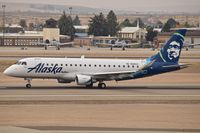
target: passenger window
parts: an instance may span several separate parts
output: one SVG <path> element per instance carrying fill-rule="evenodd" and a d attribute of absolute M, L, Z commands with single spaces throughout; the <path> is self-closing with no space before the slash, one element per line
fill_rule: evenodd
<path fill-rule="evenodd" d="M 115 67 L 115 65 L 112 66 Z"/>
<path fill-rule="evenodd" d="M 89 67 L 91 67 L 91 64 L 89 64 Z"/>
<path fill-rule="evenodd" d="M 68 64 L 65 64 L 65 66 L 68 66 Z"/>
<path fill-rule="evenodd" d="M 106 67 L 106 65 L 103 66 Z"/>
<path fill-rule="evenodd" d="M 77 64 L 74 65 L 77 66 Z"/>
<path fill-rule="evenodd" d="M 125 68 L 125 65 L 122 66 Z"/>
<path fill-rule="evenodd" d="M 80 64 L 80 68 L 82 65 L 83 64 Z"/>
<path fill-rule="evenodd" d="M 86 67 L 88 65 L 85 64 L 84 66 Z"/>
<path fill-rule="evenodd" d="M 119 64 L 118 67 L 121 67 Z"/>
<path fill-rule="evenodd" d="M 98 66 L 101 67 L 101 65 Z"/>
<path fill-rule="evenodd" d="M 69 65 L 72 66 L 72 64 Z"/>
<path fill-rule="evenodd" d="M 63 66 L 63 64 L 60 65 Z"/>

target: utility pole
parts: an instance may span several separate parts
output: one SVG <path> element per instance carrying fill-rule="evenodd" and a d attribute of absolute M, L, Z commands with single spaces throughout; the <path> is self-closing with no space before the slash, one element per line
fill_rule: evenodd
<path fill-rule="evenodd" d="M 2 44 L 4 47 L 4 40 L 5 26 L 5 11 L 6 5 L 2 5 L 3 13 L 3 19 L 2 32 Z"/>
<path fill-rule="evenodd" d="M 70 17 L 72 14 L 72 7 L 69 7 L 70 13 Z"/>

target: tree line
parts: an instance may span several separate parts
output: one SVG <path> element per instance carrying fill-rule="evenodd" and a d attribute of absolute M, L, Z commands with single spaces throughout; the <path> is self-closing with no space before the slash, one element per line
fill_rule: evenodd
<path fill-rule="evenodd" d="M 88 33 L 89 35 L 100 36 L 108 36 L 108 35 L 112 36 L 116 36 L 118 31 L 122 28 L 125 27 L 136 27 L 137 25 L 137 21 L 139 21 L 139 27 L 142 28 L 146 28 L 147 32 L 146 40 L 149 41 L 153 41 L 153 38 L 157 36 L 157 32 L 153 31 L 153 27 L 151 26 L 145 25 L 143 21 L 139 18 L 136 20 L 134 21 L 130 21 L 127 17 L 123 22 L 119 23 L 118 22 L 116 14 L 111 10 L 105 17 L 103 13 L 101 13 L 97 14 L 90 18 L 89 23 L 89 28 Z M 70 15 L 66 15 L 66 14 L 64 11 L 63 13 L 59 19 L 57 21 L 51 18 L 51 19 L 46 20 L 46 24 L 40 26 L 44 27 L 53 28 L 58 27 L 60 30 L 60 34 L 70 36 L 72 40 L 73 40 L 76 31 L 75 30 L 74 25 L 81 25 L 81 22 L 78 16 L 75 16 L 74 20 Z M 158 25 L 162 27 L 162 32 L 169 32 L 170 30 L 170 28 L 174 28 L 181 24 L 173 19 L 171 18 L 164 24 L 162 24 L 159 20 Z M 21 19 L 19 23 L 23 28 L 27 28 L 28 27 L 25 20 L 23 19 Z M 32 27 L 35 25 L 32 23 L 29 24 L 29 29 L 34 29 L 30 27 Z M 190 27 L 190 25 L 186 22 L 184 25 L 184 27 Z"/>

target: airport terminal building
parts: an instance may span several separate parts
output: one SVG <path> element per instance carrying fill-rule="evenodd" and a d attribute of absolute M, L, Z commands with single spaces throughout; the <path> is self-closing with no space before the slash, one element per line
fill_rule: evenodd
<path fill-rule="evenodd" d="M 36 46 L 37 44 L 37 42 L 43 42 L 47 40 L 47 39 L 51 41 L 52 40 L 56 40 L 62 43 L 68 42 L 70 41 L 70 37 L 66 35 L 60 35 L 59 30 L 60 29 L 54 28 L 44 28 L 43 31 L 27 31 L 16 33 L 0 33 L 0 46 Z"/>
<path fill-rule="evenodd" d="M 185 41 L 186 43 L 193 44 L 200 44 L 200 28 L 189 28 L 187 32 L 186 31 Z M 157 36 L 159 43 L 163 43 L 170 38 L 171 35 L 177 30 L 179 29 L 174 28 L 173 30 L 172 28 L 170 32 L 162 32 L 158 33 L 158 38 Z"/>

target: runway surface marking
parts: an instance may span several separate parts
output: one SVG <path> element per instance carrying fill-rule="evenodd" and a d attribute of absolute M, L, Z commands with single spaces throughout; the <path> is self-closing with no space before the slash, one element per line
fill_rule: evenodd
<path fill-rule="evenodd" d="M 200 97 L 200 95 L 33 95 L 29 94 L 31 95 L 0 95 L 0 99 L 2 96 L 2 98 L 11 97 L 150 97 L 148 96 L 155 97 Z"/>
<path fill-rule="evenodd" d="M 188 128 L 190 129 L 184 128 L 181 129 L 177 128 L 131 128 L 109 127 L 89 127 L 67 126 L 21 126 L 24 128 L 33 129 L 43 131 L 49 131 L 59 133 L 59 131 L 63 133 L 66 132 L 80 132 L 82 133 L 82 131 L 85 132 L 108 132 L 106 133 L 114 132 L 118 133 L 125 132 L 134 132 L 132 131 L 139 133 L 139 132 L 141 133 L 145 132 L 152 133 L 158 132 L 161 133 L 165 133 L 174 132 L 172 133 L 178 132 L 176 133 L 185 132 L 197 132 L 199 133 L 200 131 L 200 129 L 196 129 Z"/>

